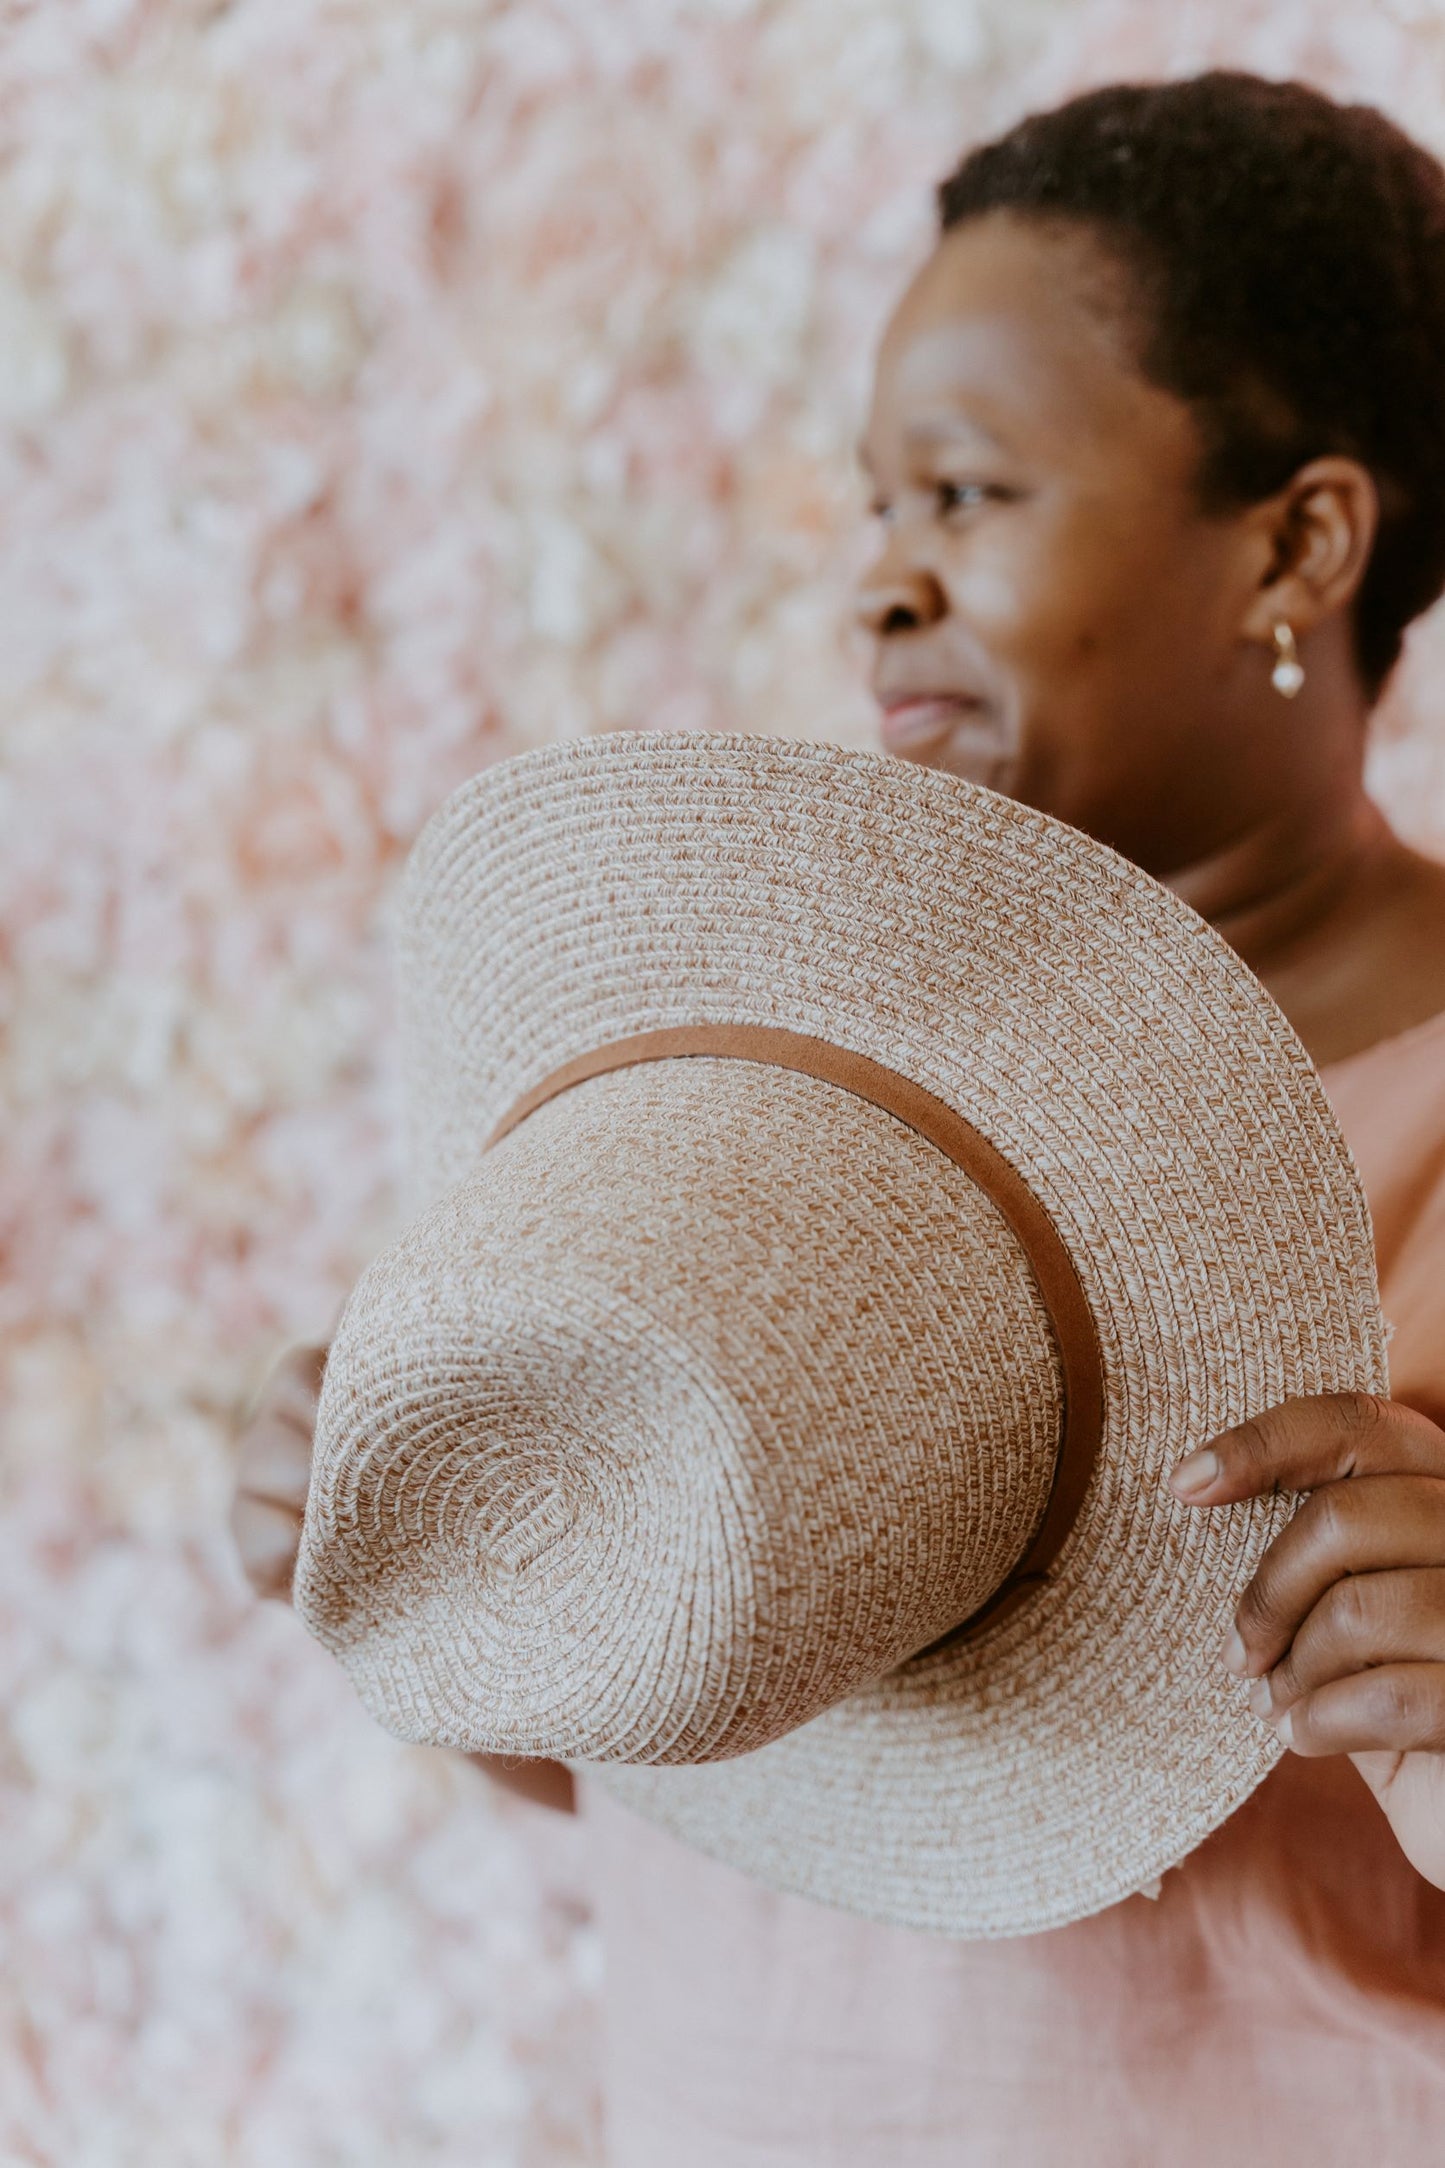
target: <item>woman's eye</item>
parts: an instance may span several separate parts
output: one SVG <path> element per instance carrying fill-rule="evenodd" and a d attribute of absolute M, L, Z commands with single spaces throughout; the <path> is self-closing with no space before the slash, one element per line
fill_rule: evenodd
<path fill-rule="evenodd" d="M 1001 491 L 990 485 L 976 481 L 964 482 L 942 481 L 933 486 L 932 495 L 937 508 L 945 514 L 962 509 L 973 509 L 1001 495 Z M 869 505 L 870 515 L 885 522 L 892 521 L 896 508 L 883 498 L 875 498 Z"/>
<path fill-rule="evenodd" d="M 991 493 L 987 486 L 978 482 L 961 483 L 945 481 L 937 484 L 936 495 L 940 508 L 946 512 L 961 508 L 972 508 L 986 501 Z"/>

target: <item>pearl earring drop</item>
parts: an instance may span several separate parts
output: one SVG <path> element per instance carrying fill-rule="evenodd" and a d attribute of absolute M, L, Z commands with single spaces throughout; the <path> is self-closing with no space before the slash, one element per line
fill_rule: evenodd
<path fill-rule="evenodd" d="M 1298 694 L 1305 680 L 1305 671 L 1299 659 L 1294 634 L 1288 623 L 1280 620 L 1273 629 L 1276 658 L 1271 676 L 1273 685 L 1283 698 L 1292 699 Z"/>

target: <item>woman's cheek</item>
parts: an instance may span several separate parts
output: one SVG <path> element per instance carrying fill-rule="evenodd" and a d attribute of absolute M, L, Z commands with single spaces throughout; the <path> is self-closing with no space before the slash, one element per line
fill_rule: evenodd
<path fill-rule="evenodd" d="M 1112 597 L 1099 594 L 1088 576 L 1089 544 L 1086 536 L 1072 537 L 1052 522 L 1042 533 L 1024 511 L 1006 508 L 997 513 L 961 546 L 951 571 L 950 598 L 953 610 L 990 659 L 1003 671 L 1024 665 L 1035 674 L 1075 667 L 1118 613 Z"/>

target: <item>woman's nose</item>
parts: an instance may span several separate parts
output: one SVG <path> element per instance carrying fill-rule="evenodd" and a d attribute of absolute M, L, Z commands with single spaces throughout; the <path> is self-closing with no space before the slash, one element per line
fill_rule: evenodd
<path fill-rule="evenodd" d="M 917 629 L 935 622 L 947 611 L 946 596 L 933 573 L 921 567 L 888 567 L 885 561 L 872 568 L 860 583 L 855 600 L 855 618 L 861 627 L 876 636 Z"/>

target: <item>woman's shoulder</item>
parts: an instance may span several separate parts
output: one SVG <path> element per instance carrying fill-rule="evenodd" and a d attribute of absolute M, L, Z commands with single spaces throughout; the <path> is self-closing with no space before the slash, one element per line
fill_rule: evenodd
<path fill-rule="evenodd" d="M 1332 1089 L 1334 1081 L 1388 1071 L 1420 1074 L 1422 1081 L 1430 1075 L 1439 1080 L 1441 1065 L 1445 1065 L 1445 1004 L 1417 1020 L 1380 1036 L 1346 1056 L 1320 1066 L 1321 1076 Z M 1445 1121 L 1445 1101 L 1440 1110 Z"/>
<path fill-rule="evenodd" d="M 1319 1072 L 1356 1163 L 1370 1207 L 1383 1306 L 1391 1329 L 1389 1360 L 1392 1393 L 1445 1423 L 1445 1010 L 1437 1011 Z"/>
<path fill-rule="evenodd" d="M 1375 971 L 1357 1016 L 1361 1029 L 1339 1058 L 1319 1063 L 1319 1074 L 1364 1178 L 1377 1228 L 1398 1240 L 1407 1225 L 1417 1227 L 1430 1199 L 1445 1198 L 1445 864 L 1401 845 L 1374 949 Z"/>
<path fill-rule="evenodd" d="M 1364 1042 L 1341 1057 L 1319 1063 L 1319 1076 L 1357 1158 L 1375 1165 L 1387 1162 L 1395 1168 L 1410 1168 L 1420 1180 L 1427 1165 L 1445 1174 L 1445 997 L 1431 1006 L 1428 980 L 1417 980 L 1421 999 L 1393 1003 L 1389 1028 L 1367 1035 Z M 1441 941 L 1445 947 L 1445 924 L 1442 920 Z"/>

